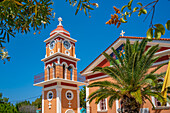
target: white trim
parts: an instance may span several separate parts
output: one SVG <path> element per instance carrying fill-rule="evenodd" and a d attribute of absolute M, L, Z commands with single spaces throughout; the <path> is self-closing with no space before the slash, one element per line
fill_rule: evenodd
<path fill-rule="evenodd" d="M 67 109 L 65 113 L 67 113 L 69 111 L 73 111 L 71 112 L 75 113 L 72 109 L 68 109 L 68 111 Z"/>
<path fill-rule="evenodd" d="M 32 85 L 37 86 L 43 86 L 51 83 L 58 82 L 65 82 L 75 84 L 79 86 L 84 85 L 88 84 L 87 83 L 76 81 L 68 80 L 67 78 L 67 80 L 60 78 L 54 78 L 54 79 L 43 81 Z"/>
<path fill-rule="evenodd" d="M 168 49 L 163 51 L 157 52 L 156 52 L 154 56 L 159 56 L 157 55 L 161 56 L 165 56 L 169 54 L 170 53 L 170 49 Z M 166 55 L 166 53 L 167 53 L 167 54 Z"/>
<path fill-rule="evenodd" d="M 47 96 L 47 100 L 50 101 L 54 98 L 53 92 L 52 91 L 48 91 Z M 52 94 L 52 98 L 50 100 L 49 95 L 51 92 Z"/>
<path fill-rule="evenodd" d="M 65 40 L 65 38 L 70 40 L 74 42 L 76 42 L 78 41 L 70 37 L 60 33 L 57 33 L 51 36 L 45 40 L 43 41 L 47 43 L 51 41 L 49 40 L 55 39 L 53 38 L 58 38 L 60 34 L 60 37 L 64 38 Z"/>
<path fill-rule="evenodd" d="M 89 84 L 89 82 L 86 86 L 86 113 L 90 113 L 90 107 L 88 99 L 89 93 L 89 88 L 87 87 Z M 88 81 L 88 80 L 87 79 L 87 81 Z"/>
<path fill-rule="evenodd" d="M 159 64 L 167 63 L 170 61 L 168 60 L 163 60 L 165 61 L 161 61 L 153 64 L 152 66 L 161 65 Z"/>
<path fill-rule="evenodd" d="M 73 60 L 60 56 L 56 56 L 58 57 L 55 57 L 49 60 L 44 62 L 45 64 L 51 61 L 57 59 L 55 58 L 60 58 L 71 61 L 72 62 L 73 62 L 77 63 L 78 62 Z M 60 64 L 60 62 L 57 63 Z"/>
<path fill-rule="evenodd" d="M 119 106 L 119 101 L 120 100 L 116 99 L 116 113 L 120 113 L 118 112 Z"/>
<path fill-rule="evenodd" d="M 69 56 L 70 56 L 70 52 L 67 50 L 65 50 L 65 54 Z"/>
<path fill-rule="evenodd" d="M 52 49 L 50 52 L 50 55 L 53 55 L 54 53 L 54 51 Z"/>
<path fill-rule="evenodd" d="M 71 90 L 67 90 L 65 94 L 65 95 L 67 99 L 68 100 L 72 100 L 74 97 L 74 95 L 72 91 Z M 71 93 L 72 97 L 70 98 L 67 97 L 67 93 Z"/>
<path fill-rule="evenodd" d="M 42 90 L 42 113 L 44 113 L 44 90 Z"/>
<path fill-rule="evenodd" d="M 88 81 L 99 79 L 109 77 L 109 75 L 103 75 L 99 77 L 95 77 L 87 80 L 90 80 Z"/>
<path fill-rule="evenodd" d="M 77 92 L 77 113 L 80 113 L 80 99 L 79 95 L 80 91 L 78 87 Z"/>
<path fill-rule="evenodd" d="M 62 113 L 62 111 L 61 108 L 62 110 L 61 105 L 61 94 L 62 88 L 59 86 L 56 87 L 57 99 L 56 103 L 57 105 L 57 113 Z"/>
<path fill-rule="evenodd" d="M 73 62 L 81 60 L 72 56 L 69 56 L 63 53 L 57 52 L 52 55 L 42 59 L 40 60 L 46 63 L 56 58 L 60 55 L 62 55 L 59 57 L 69 57 L 66 59 L 71 58 L 68 60 L 72 61 L 70 60 L 76 60 Z"/>

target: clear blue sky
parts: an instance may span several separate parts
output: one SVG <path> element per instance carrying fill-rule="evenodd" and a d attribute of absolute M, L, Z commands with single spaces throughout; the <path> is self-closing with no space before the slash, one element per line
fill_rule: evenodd
<path fill-rule="evenodd" d="M 40 34 L 33 35 L 33 31 L 27 34 L 22 35 L 21 33 L 16 34 L 16 38 L 11 38 L 9 43 L 6 46 L 8 50 L 11 57 L 11 61 L 4 64 L 0 60 L 0 92 L 2 92 L 4 96 L 9 98 L 13 103 L 17 102 L 17 101 L 36 96 L 41 95 L 42 88 L 33 86 L 34 76 L 39 73 L 43 72 L 44 68 L 44 63 L 40 60 L 45 57 L 45 44 L 43 41 L 49 37 L 50 32 L 56 28 L 58 24 L 57 18 L 62 16 L 63 20 L 62 23 L 65 29 L 69 31 L 71 35 L 71 37 L 77 40 L 76 47 L 76 53 L 77 57 L 81 59 L 78 63 L 78 72 L 82 70 L 89 64 L 102 52 L 112 43 L 119 37 L 121 30 L 126 31 L 125 36 L 139 36 L 146 37 L 146 32 L 149 27 L 150 19 L 150 15 L 144 24 L 143 20 L 145 16 L 142 15 L 139 19 L 137 15 L 132 15 L 132 18 L 128 18 L 129 22 L 126 24 L 122 24 L 118 29 L 114 26 L 109 26 L 104 23 L 109 19 L 111 14 L 113 14 L 113 6 L 117 6 L 119 8 L 127 3 L 130 0 L 96 0 L 99 4 L 99 8 L 98 8 L 91 12 L 91 19 L 83 13 L 83 11 L 79 12 L 77 16 L 75 16 L 75 12 L 76 8 L 71 6 L 64 0 L 54 0 L 54 5 L 52 6 L 56 15 L 55 21 L 51 21 L 51 24 L 47 26 L 47 28 L 42 30 Z M 170 17 L 170 0 L 160 0 L 157 6 L 153 22 L 155 23 L 160 23 L 165 24 Z M 166 30 L 166 34 L 162 37 L 166 38 L 170 38 L 170 31 Z M 144 4 L 148 2 L 154 0 L 141 0 Z M 31 101 L 35 99 L 29 99 Z"/>

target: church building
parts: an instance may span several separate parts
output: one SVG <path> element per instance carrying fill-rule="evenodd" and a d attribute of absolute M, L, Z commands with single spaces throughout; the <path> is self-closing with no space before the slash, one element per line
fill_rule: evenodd
<path fill-rule="evenodd" d="M 70 37 L 70 33 L 64 29 L 62 23 L 61 24 L 62 18 L 58 18 L 59 24 L 55 30 L 54 30 L 50 33 L 50 37 L 43 41 L 46 43 L 46 53 L 45 57 L 40 61 L 43 61 L 45 66 L 44 67 L 44 73 L 39 74 L 35 76 L 34 77 L 34 86 L 38 86 L 42 87 L 42 113 L 80 113 L 80 107 L 79 90 L 79 86 L 84 85 L 86 84 L 78 81 L 77 70 L 77 63 L 80 59 L 76 58 L 75 49 L 75 43 L 78 41 Z"/>
<path fill-rule="evenodd" d="M 98 72 L 93 73 L 92 69 L 93 70 L 96 67 L 101 67 L 110 66 L 110 62 L 103 56 L 105 55 L 100 54 L 97 58 L 88 65 L 85 69 L 80 72 L 81 75 L 86 77 L 86 80 L 87 84 L 90 84 L 94 82 L 103 81 L 115 81 L 110 77 L 102 73 Z M 160 56 L 160 58 L 154 63 L 150 69 L 151 70 L 160 65 L 164 63 L 168 63 L 170 58 L 170 39 L 166 39 L 162 38 L 157 40 L 155 39 L 154 38 L 152 42 L 148 42 L 146 48 L 148 48 L 151 46 L 159 44 L 160 49 L 159 49 L 155 55 L 156 56 Z M 107 98 L 100 101 L 99 104 L 95 104 L 95 103 L 94 99 L 89 105 L 89 102 L 86 103 L 86 107 L 87 113 L 121 113 L 120 108 L 121 110 L 121 104 L 120 100 L 116 100 L 113 104 L 112 109 L 108 107 L 108 98 Z M 146 100 L 146 103 L 143 104 L 140 109 L 140 113 L 170 113 L 170 106 L 167 102 L 166 106 L 161 106 L 161 103 L 154 98 L 155 97 L 150 97 L 151 100 L 155 107 L 155 109 L 154 110 L 150 102 Z M 107 48 L 104 52 L 105 52 L 114 58 L 116 58 L 116 57 L 113 53 L 112 49 L 110 48 L 112 47 L 118 51 L 121 51 L 121 53 L 124 53 L 124 45 L 123 45 L 126 41 L 127 37 L 129 39 L 131 44 L 132 44 L 137 40 L 141 41 L 145 37 L 138 37 L 124 36 L 122 35 Z M 99 88 L 94 87 L 90 88 L 86 87 L 86 99 L 88 98 L 89 94 L 90 94 L 97 90 Z M 166 72 L 167 70 L 168 65 L 169 64 L 165 65 L 155 72 L 157 73 Z M 162 81 L 165 79 L 161 78 L 158 78 L 158 81 Z"/>

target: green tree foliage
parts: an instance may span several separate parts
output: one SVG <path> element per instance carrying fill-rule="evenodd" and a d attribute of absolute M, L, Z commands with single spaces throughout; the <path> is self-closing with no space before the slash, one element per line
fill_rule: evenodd
<path fill-rule="evenodd" d="M 30 101 L 24 100 L 26 101 L 19 102 L 15 104 L 17 105 L 15 105 L 18 111 L 19 111 L 19 108 L 26 105 L 31 105 Z"/>
<path fill-rule="evenodd" d="M 0 47 L 3 47 L 3 44 L 10 41 L 10 36 L 15 37 L 16 31 L 18 31 L 18 33 L 23 33 L 23 34 L 28 32 L 32 29 L 31 28 L 35 31 L 34 35 L 37 32 L 41 33 L 40 32 L 40 31 L 44 26 L 44 28 L 51 22 L 49 22 L 52 15 L 52 10 L 54 10 L 50 7 L 52 4 L 51 0 L 11 0 L 1 0 L 0 3 L 0 43 Z M 0 52 L 2 49 L 3 48 L 0 48 Z M 1 56 L 2 56 L 1 52 L 0 55 Z M 4 59 L 0 58 L 5 61 Z"/>
<path fill-rule="evenodd" d="M 155 57 L 154 55 L 159 48 L 159 44 L 151 47 L 145 51 L 145 50 L 147 43 L 146 39 L 139 43 L 137 40 L 132 46 L 127 38 L 126 44 L 124 45 L 125 55 L 121 57 L 119 53 L 113 48 L 112 49 L 114 54 L 115 54 L 119 61 L 118 62 L 108 54 L 104 52 L 103 54 L 107 60 L 111 63 L 111 66 L 101 67 L 96 67 L 93 72 L 101 72 L 106 74 L 110 76 L 114 80 L 113 82 L 109 81 L 105 81 L 95 82 L 89 85 L 88 87 L 99 87 L 99 89 L 91 94 L 89 96 L 89 102 L 92 102 L 94 99 L 96 104 L 101 100 L 108 97 L 109 99 L 108 103 L 110 108 L 111 107 L 112 107 L 114 101 L 117 99 L 122 101 L 124 110 L 129 113 L 138 113 L 139 111 L 140 105 L 146 101 L 147 99 L 153 105 L 151 99 L 150 101 L 150 96 L 157 98 L 160 102 L 164 102 L 165 100 L 161 95 L 160 91 L 161 91 L 160 87 L 159 87 L 157 78 L 162 77 L 166 74 L 164 73 L 158 74 L 154 73 L 164 65 L 164 64 L 159 66 L 150 72 L 148 74 L 148 71 L 155 61 L 159 59 L 159 56 Z"/>
<path fill-rule="evenodd" d="M 79 97 L 80 95 L 80 107 L 86 108 L 86 99 L 85 101 L 86 97 L 86 87 L 84 85 L 80 92 Z"/>
<path fill-rule="evenodd" d="M 2 93 L 0 93 L 0 113 L 19 113 L 15 106 L 12 104 L 11 105 L 9 101 L 8 103 L 9 98 L 3 97 L 2 99 Z"/>
<path fill-rule="evenodd" d="M 39 99 L 38 97 L 33 103 L 32 101 L 32 105 L 37 107 L 40 108 L 42 107 L 42 94 Z"/>

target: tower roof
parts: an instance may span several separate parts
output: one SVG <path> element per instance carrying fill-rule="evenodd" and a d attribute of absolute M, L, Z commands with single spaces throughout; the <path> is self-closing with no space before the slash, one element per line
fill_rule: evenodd
<path fill-rule="evenodd" d="M 53 30 L 50 34 L 51 37 L 53 35 L 60 32 L 61 33 L 65 35 L 70 37 L 70 33 L 66 30 L 64 29 L 62 23 L 61 24 L 62 18 L 60 17 L 58 18 L 59 24 L 56 29 Z"/>

